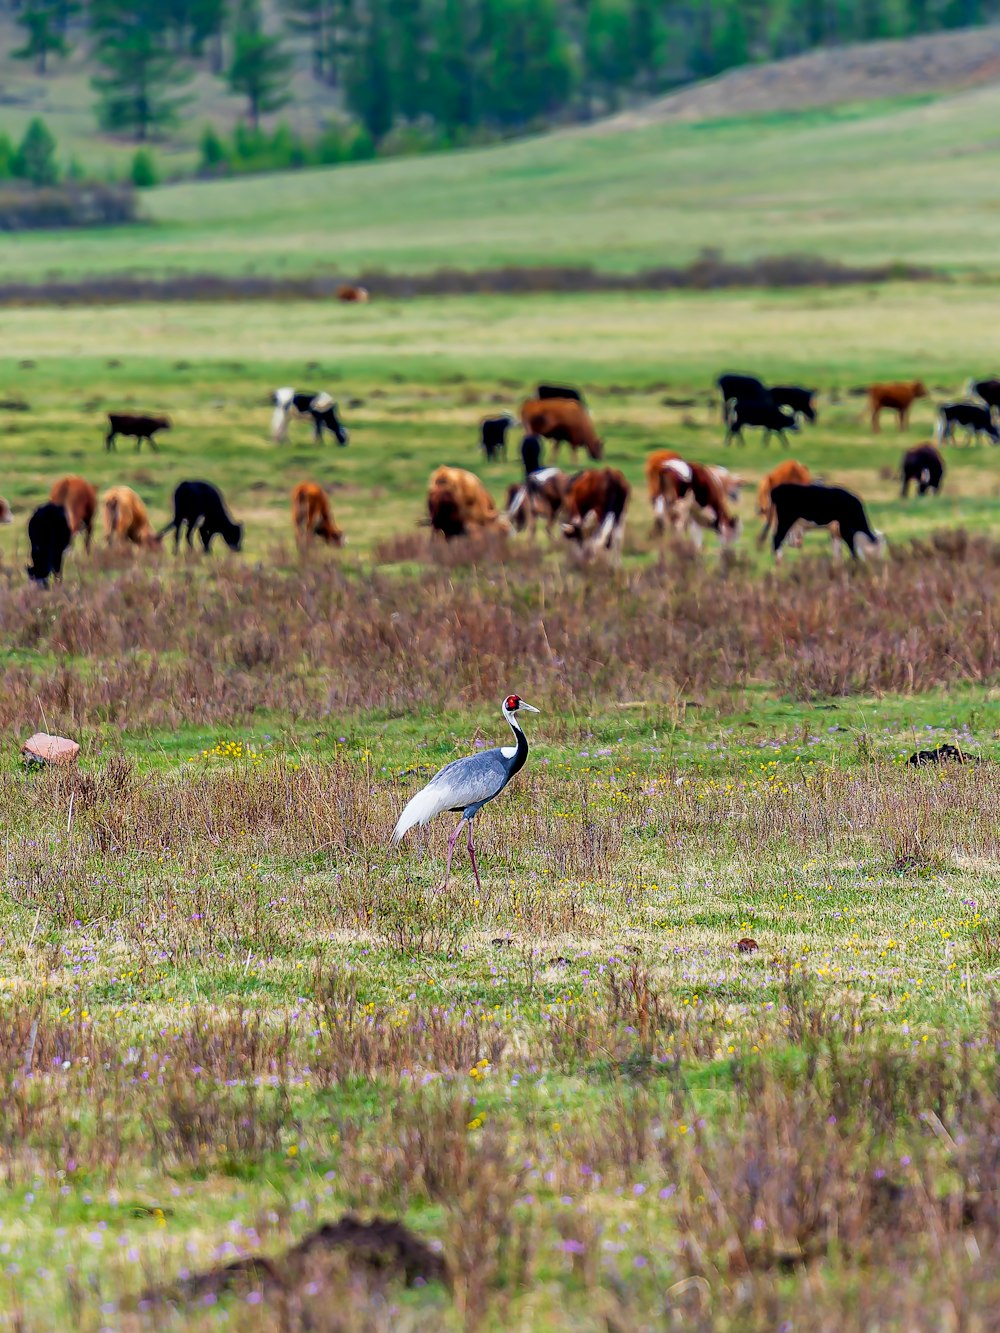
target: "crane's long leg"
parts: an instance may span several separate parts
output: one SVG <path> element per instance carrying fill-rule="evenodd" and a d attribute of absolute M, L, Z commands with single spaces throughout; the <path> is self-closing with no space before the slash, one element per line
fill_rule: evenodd
<path fill-rule="evenodd" d="M 463 816 L 448 842 L 448 848 L 445 878 L 441 888 L 446 886 L 450 878 L 451 868 L 454 850 L 455 846 L 463 825 L 466 822 Z M 471 838 L 471 824 L 470 826 L 470 840 Z"/>
<path fill-rule="evenodd" d="M 482 887 L 478 870 L 477 862 L 472 835 L 472 823 L 470 819 L 468 823 L 468 841 L 467 845 L 471 863 L 478 891 L 482 894 Z"/>

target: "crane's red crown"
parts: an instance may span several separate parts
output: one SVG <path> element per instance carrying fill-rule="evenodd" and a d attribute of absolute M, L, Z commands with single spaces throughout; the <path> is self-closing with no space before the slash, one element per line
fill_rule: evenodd
<path fill-rule="evenodd" d="M 514 693 L 506 698 L 505 702 L 505 706 L 508 711 L 516 711 L 521 703 L 521 698 Z"/>

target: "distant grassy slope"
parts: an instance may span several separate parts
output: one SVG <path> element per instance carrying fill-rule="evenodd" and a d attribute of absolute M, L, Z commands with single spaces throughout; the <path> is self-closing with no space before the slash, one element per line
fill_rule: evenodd
<path fill-rule="evenodd" d="M 895 102 L 701 124 L 667 124 L 610 135 L 605 130 L 565 133 L 482 150 L 316 171 L 299 175 L 171 186 L 145 196 L 152 225 L 106 233 L 18 235 L 5 240 L 0 276 L 28 278 L 121 270 L 248 272 L 356 271 L 377 266 L 406 271 L 449 265 L 472 268 L 496 264 L 590 263 L 615 270 L 690 260 L 704 246 L 718 246 L 734 259 L 795 250 L 854 261 L 911 260 L 955 270 L 998 267 L 993 245 L 1000 202 L 1000 88 L 989 88 L 914 104 Z"/>

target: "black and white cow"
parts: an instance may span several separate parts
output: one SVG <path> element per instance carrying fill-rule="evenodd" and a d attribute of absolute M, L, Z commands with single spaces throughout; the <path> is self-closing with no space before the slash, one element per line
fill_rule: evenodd
<path fill-rule="evenodd" d="M 349 433 L 340 421 L 336 403 L 327 392 L 298 391 L 290 387 L 283 387 L 274 391 L 272 398 L 274 409 L 272 420 L 272 437 L 277 444 L 286 440 L 289 420 L 293 416 L 312 419 L 314 426 L 316 443 L 322 442 L 324 428 L 330 432 L 342 447 L 348 443 Z"/>
<path fill-rule="evenodd" d="M 815 527 L 828 527 L 837 523 L 840 536 L 854 558 L 863 558 L 864 552 L 857 539 L 863 536 L 880 554 L 884 549 L 884 536 L 872 529 L 860 498 L 846 489 L 818 484 L 781 483 L 771 489 L 771 501 L 775 516 L 775 528 L 772 543 L 776 561 L 781 559 L 781 546 L 797 523 Z"/>
<path fill-rule="evenodd" d="M 942 405 L 938 412 L 937 435 L 939 443 L 953 442 L 956 427 L 966 431 L 966 445 L 970 444 L 974 438 L 978 441 L 980 435 L 986 435 L 995 445 L 1000 444 L 1000 433 L 993 419 L 993 409 L 988 406 L 963 402 Z"/>

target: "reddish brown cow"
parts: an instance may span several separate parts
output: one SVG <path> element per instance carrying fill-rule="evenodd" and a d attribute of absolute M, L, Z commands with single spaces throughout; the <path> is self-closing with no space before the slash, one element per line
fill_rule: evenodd
<path fill-rule="evenodd" d="M 701 529 L 706 528 L 715 531 L 724 542 L 732 541 L 738 536 L 740 529 L 739 521 L 729 508 L 727 481 L 712 467 L 679 459 L 668 459 L 659 467 L 660 489 L 654 503 L 658 531 L 662 531 L 666 521 L 678 536 L 687 531 L 699 546 Z"/>
<path fill-rule="evenodd" d="M 620 556 L 624 537 L 625 513 L 630 493 L 630 486 L 623 474 L 616 469 L 605 468 L 586 471 L 571 479 L 565 496 L 563 534 L 570 540 L 579 543 L 581 556 L 587 560 L 603 548 L 615 562 Z"/>
<path fill-rule="evenodd" d="M 511 485 L 508 490 L 506 516 L 514 529 L 522 532 L 526 526 L 533 541 L 535 535 L 537 520 L 544 520 L 549 538 L 553 536 L 554 525 L 562 509 L 570 479 L 561 470 L 554 468 L 537 469 L 528 475 L 525 481 Z"/>
<path fill-rule="evenodd" d="M 757 492 L 757 511 L 766 521 L 758 539 L 759 546 L 764 543 L 775 521 L 775 513 L 771 498 L 771 493 L 774 487 L 781 484 L 792 483 L 807 485 L 812 482 L 812 475 L 807 467 L 796 460 L 784 460 L 761 479 Z M 802 530 L 800 526 L 788 539 L 789 544 L 799 546 L 802 540 Z"/>
<path fill-rule="evenodd" d="M 896 412 L 901 431 L 907 426 L 910 409 L 915 401 L 928 396 L 928 391 L 921 379 L 908 382 L 898 382 L 876 383 L 869 387 L 868 394 L 872 428 L 876 433 L 880 430 L 880 412 L 886 409 Z"/>
<path fill-rule="evenodd" d="M 344 284 L 337 289 L 337 299 L 342 302 L 351 303 L 364 303 L 369 301 L 369 295 L 367 289 L 360 285 Z"/>
<path fill-rule="evenodd" d="M 291 494 L 292 519 L 297 542 L 303 548 L 311 536 L 317 536 L 329 544 L 339 546 L 344 544 L 345 538 L 334 519 L 328 496 L 320 486 L 312 482 L 303 482 L 296 485 Z"/>
<path fill-rule="evenodd" d="M 521 408 L 521 420 L 526 432 L 549 439 L 553 443 L 552 456 L 556 457 L 560 443 L 567 442 L 575 459 L 577 449 L 584 448 L 591 459 L 598 460 L 603 456 L 603 442 L 597 435 L 593 422 L 585 406 L 578 401 L 571 399 L 545 399 L 537 398 L 524 401 Z"/>
<path fill-rule="evenodd" d="M 65 508 L 71 534 L 74 535 L 82 529 L 85 534 L 85 548 L 89 553 L 91 546 L 93 524 L 97 509 L 97 491 L 88 481 L 76 475 L 67 475 L 57 481 L 51 489 L 49 498 L 52 503 L 61 505 Z"/>

